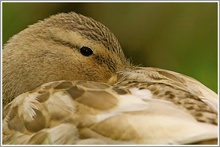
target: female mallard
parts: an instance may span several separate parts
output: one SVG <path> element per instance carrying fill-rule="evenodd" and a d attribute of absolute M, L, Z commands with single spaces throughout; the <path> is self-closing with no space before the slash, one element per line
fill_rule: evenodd
<path fill-rule="evenodd" d="M 217 144 L 218 133 L 217 110 L 217 94 L 212 91 L 196 80 L 175 72 L 154 68 L 134 66 L 126 59 L 116 37 L 102 24 L 90 18 L 72 12 L 58 14 L 37 23 L 29 27 L 13 37 L 10 40 L 4 47 L 3 52 L 3 103 L 4 107 L 3 112 L 3 144 Z"/>

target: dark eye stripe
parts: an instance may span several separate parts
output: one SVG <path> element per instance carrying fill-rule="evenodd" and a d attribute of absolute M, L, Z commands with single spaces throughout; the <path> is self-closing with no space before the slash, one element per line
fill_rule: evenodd
<path fill-rule="evenodd" d="M 68 47 L 71 48 L 75 48 L 79 49 L 80 47 L 70 43 L 71 42 L 68 42 L 59 38 L 59 39 L 52 37 L 51 37 L 54 42 Z"/>

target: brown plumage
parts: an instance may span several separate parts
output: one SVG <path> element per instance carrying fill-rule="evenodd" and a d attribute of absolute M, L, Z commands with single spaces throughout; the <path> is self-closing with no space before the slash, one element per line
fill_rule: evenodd
<path fill-rule="evenodd" d="M 3 52 L 3 144 L 216 144 L 218 137 L 218 114 L 217 95 L 212 91 L 196 80 L 178 73 L 161 69 L 146 67 L 134 67 L 125 57 L 118 41 L 112 33 L 104 26 L 98 22 L 90 18 L 72 12 L 58 14 L 33 25 L 16 35 L 5 45 Z"/>

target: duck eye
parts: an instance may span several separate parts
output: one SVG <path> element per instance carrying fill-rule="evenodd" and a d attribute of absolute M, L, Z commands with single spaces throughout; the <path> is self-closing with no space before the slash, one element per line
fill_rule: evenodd
<path fill-rule="evenodd" d="M 91 50 L 89 47 L 84 46 L 80 48 L 80 53 L 85 56 L 89 56 L 93 54 L 92 48 Z"/>

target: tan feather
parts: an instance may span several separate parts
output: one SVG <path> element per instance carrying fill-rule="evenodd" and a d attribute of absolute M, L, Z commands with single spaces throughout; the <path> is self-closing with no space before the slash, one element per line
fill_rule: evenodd
<path fill-rule="evenodd" d="M 36 144 L 40 143 L 53 144 L 78 144 L 85 143 L 89 140 L 90 143 L 99 143 L 103 144 L 107 143 L 148 144 L 185 144 L 197 142 L 204 140 L 213 139 L 217 138 L 217 124 L 208 123 L 201 122 L 192 115 L 169 101 L 158 98 L 148 93 L 143 97 L 139 97 L 127 88 L 121 88 L 124 92 L 122 95 L 119 91 L 117 86 L 111 86 L 103 83 L 84 81 L 59 81 L 43 85 L 31 92 L 25 93 L 16 98 L 10 103 L 6 107 L 3 128 L 10 130 L 7 134 L 3 134 L 5 138 L 10 138 L 10 141 L 4 138 L 4 144 L 12 143 L 11 140 L 16 144 Z M 213 114 L 215 119 L 217 112 L 214 111 L 204 118 L 210 119 L 209 115 Z M 47 98 L 42 91 L 49 91 Z M 16 128 L 16 122 L 23 122 Z M 61 134 L 65 129 L 70 133 Z M 15 109 L 20 113 L 14 113 Z M 19 139 L 24 137 L 27 139 Z M 49 89 L 44 87 L 50 87 Z M 91 134 L 96 134 L 95 136 Z"/>

